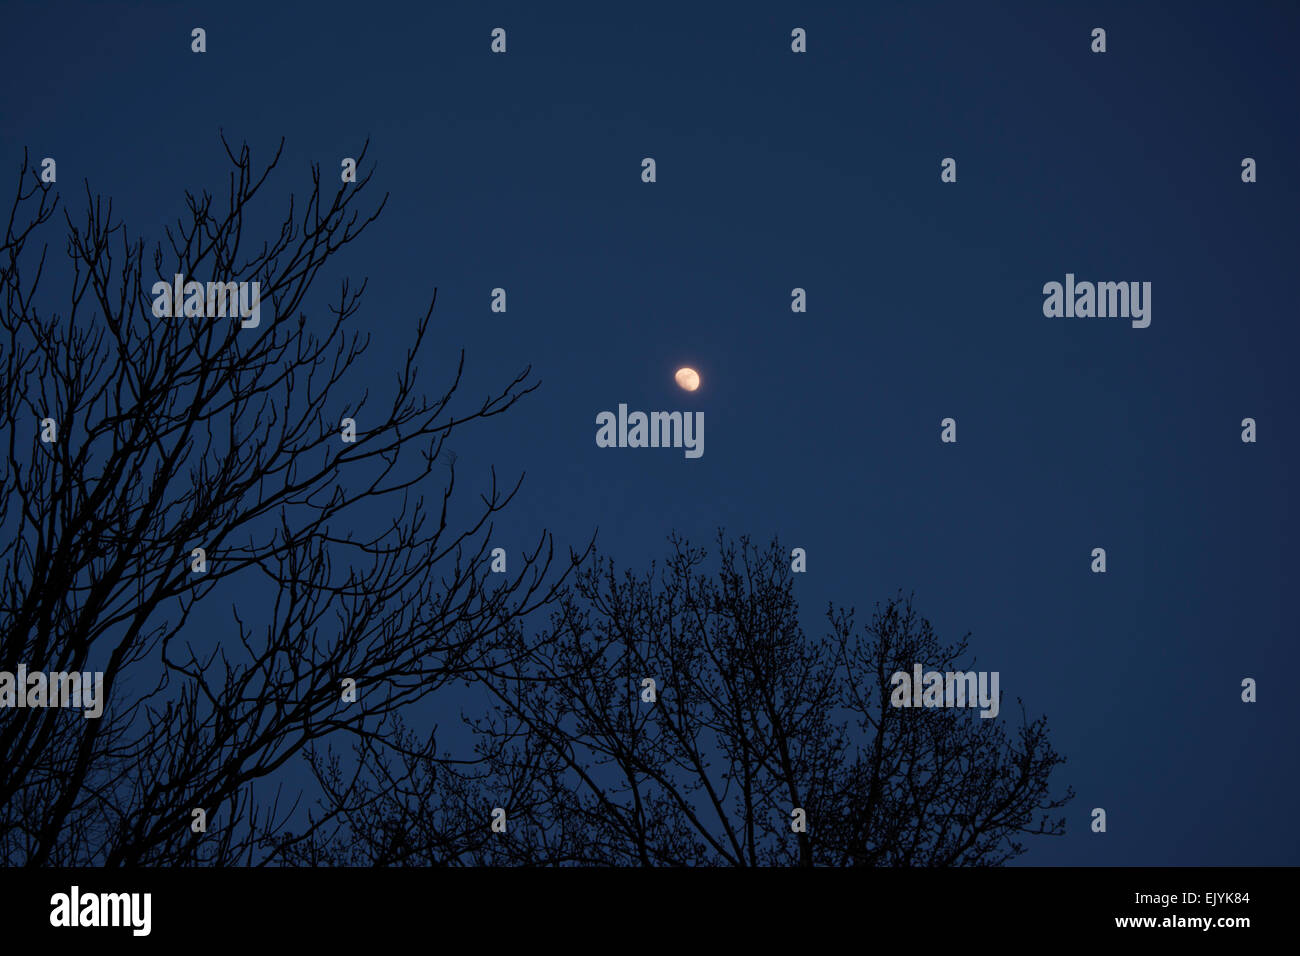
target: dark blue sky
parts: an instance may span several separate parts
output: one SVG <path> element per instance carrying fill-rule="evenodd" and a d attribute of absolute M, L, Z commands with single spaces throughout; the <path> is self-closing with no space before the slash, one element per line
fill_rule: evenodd
<path fill-rule="evenodd" d="M 546 527 L 570 544 L 598 529 L 601 549 L 632 565 L 663 554 L 672 529 L 705 544 L 717 526 L 808 549 L 808 573 L 797 582 L 810 628 L 829 600 L 867 608 L 903 587 L 946 639 L 968 632 L 980 668 L 1000 671 L 1008 718 L 1016 696 L 1048 717 L 1075 791 L 1065 838 L 1030 842 L 1029 864 L 1297 864 L 1300 828 L 1295 818 L 1298 651 L 1290 599 L 1300 568 L 1295 548 L 1296 278 L 1300 200 L 1296 176 L 1299 7 L 1289 4 L 698 4 L 217 4 L 6 3 L 0 47 L 8 81 L 0 118 L 0 157 L 9 176 L 24 148 L 57 159 L 62 200 L 79 209 L 81 180 L 112 196 L 128 225 L 152 236 L 183 211 L 183 190 L 224 187 L 219 128 L 266 159 L 288 137 L 270 211 L 307 185 L 312 160 L 331 177 L 367 136 L 390 207 L 340 264 L 370 283 L 364 319 L 376 342 L 357 378 L 380 389 L 436 285 L 436 343 L 448 360 L 468 349 L 468 397 L 487 393 L 530 362 L 544 385 L 518 408 L 454 442 L 463 478 L 482 484 L 488 465 L 528 478 L 495 538 L 515 552 Z M 704 410 L 705 454 L 595 447 L 595 415 L 623 401 L 633 409 Z M 1070 273 L 1088 280 L 1151 281 L 1153 323 L 1043 317 L 1041 287 Z M 699 368 L 705 385 L 689 397 L 671 379 L 683 363 Z M 1259 704 L 1240 702 L 1242 677 L 1259 679 Z M 1107 808 L 1109 832 L 1089 833 L 1089 810 Z M 508 54 L 488 52 L 492 27 L 508 30 Z M 939 421 L 957 419 L 959 443 L 940 444 Z M 790 53 L 790 29 L 807 29 L 809 53 Z M 1092 548 L 1107 549 L 1109 573 L 1089 573 Z M 939 162 L 957 158 L 958 183 L 941 184 Z M 207 54 L 189 52 L 193 26 L 207 29 Z M 1244 416 L 1258 420 L 1258 444 L 1239 441 Z M 1107 29 L 1108 53 L 1090 53 L 1090 30 Z M 509 312 L 488 311 L 495 286 L 507 288 Z M 1242 184 L 1240 161 L 1255 157 L 1260 181 Z M 807 289 L 807 314 L 789 311 L 793 287 Z M 644 156 L 656 158 L 658 183 L 640 182 Z"/>

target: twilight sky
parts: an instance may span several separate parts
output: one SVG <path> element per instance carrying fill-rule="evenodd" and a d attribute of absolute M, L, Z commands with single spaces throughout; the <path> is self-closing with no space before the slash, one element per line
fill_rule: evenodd
<path fill-rule="evenodd" d="M 183 211 L 184 190 L 224 187 L 219 129 L 266 160 L 288 138 L 267 214 L 306 189 L 313 160 L 331 177 L 368 136 L 378 190 L 392 193 L 383 217 L 339 261 L 347 275 L 370 278 L 364 319 L 375 340 L 356 381 L 382 391 L 432 288 L 438 288 L 431 390 L 461 347 L 468 349 L 466 399 L 477 399 L 531 363 L 543 386 L 514 410 L 453 441 L 466 491 L 498 473 L 527 479 L 493 537 L 516 553 L 546 528 L 568 545 L 590 536 L 623 565 L 664 555 L 673 529 L 704 545 L 717 527 L 807 549 L 809 571 L 797 580 L 807 627 L 818 628 L 828 600 L 868 609 L 902 587 L 949 640 L 969 631 L 979 668 L 1000 671 L 1006 718 L 1020 696 L 1032 716 L 1045 711 L 1067 764 L 1055 781 L 1075 787 L 1066 837 L 1031 841 L 1025 864 L 1297 864 L 1297 702 L 1286 675 L 1300 673 L 1292 598 L 1300 569 L 1296 504 L 1296 261 L 1300 252 L 1295 47 L 1300 8 L 1284 4 L 803 4 L 482 4 L 8 3 L 0 43 L 8 79 L 0 121 L 0 157 L 9 191 L 24 148 L 57 159 L 61 201 L 79 210 L 83 178 L 151 238 Z M 705 413 L 705 451 L 597 448 L 596 415 L 619 407 Z M 1045 318 L 1042 286 L 1076 279 L 1151 282 L 1151 327 L 1135 330 L 1126 319 Z M 687 394 L 672 379 L 682 364 L 700 370 L 703 387 Z M 1089 810 L 1107 809 L 1108 833 L 1089 833 Z M 489 53 L 491 29 L 508 30 L 508 54 Z M 1241 703 L 1240 681 L 1259 679 L 1259 703 Z M 808 54 L 790 52 L 791 28 L 807 29 Z M 189 52 L 193 26 L 207 29 L 207 54 Z M 939 442 L 942 418 L 957 419 L 958 443 Z M 1089 572 L 1092 548 L 1107 549 L 1107 574 Z M 958 182 L 940 183 L 942 158 L 957 159 Z M 1241 182 L 1242 157 L 1257 159 L 1258 183 Z M 1239 440 L 1245 416 L 1258 420 L 1258 443 Z M 1106 28 L 1108 52 L 1090 53 L 1090 32 Z M 494 287 L 507 289 L 508 312 L 489 311 Z M 807 313 L 791 313 L 792 288 L 807 290 Z M 642 158 L 656 159 L 657 183 L 641 182 Z M 319 309 L 336 286 L 322 278 Z"/>

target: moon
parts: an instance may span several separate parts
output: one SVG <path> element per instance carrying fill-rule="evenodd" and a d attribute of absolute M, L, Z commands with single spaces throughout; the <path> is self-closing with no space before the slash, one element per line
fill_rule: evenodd
<path fill-rule="evenodd" d="M 700 376 L 695 370 L 689 367 L 684 367 L 677 370 L 675 374 L 675 381 L 681 388 L 687 391 L 695 391 L 700 386 Z"/>

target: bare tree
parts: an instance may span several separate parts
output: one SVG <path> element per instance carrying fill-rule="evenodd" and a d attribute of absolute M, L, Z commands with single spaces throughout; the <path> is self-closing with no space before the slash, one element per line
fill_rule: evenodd
<path fill-rule="evenodd" d="M 225 196 L 186 194 L 186 212 L 150 251 L 113 216 L 112 202 L 87 192 L 84 214 L 64 214 L 70 287 L 63 312 L 42 291 L 48 248 L 40 244 L 57 207 L 54 191 L 24 161 L 0 250 L 0 437 L 0 671 L 103 672 L 107 704 L 99 720 L 66 708 L 0 706 L 0 863 L 38 865 L 268 862 L 292 848 L 282 835 L 301 794 L 281 793 L 277 771 L 336 736 L 382 740 L 401 708 L 496 663 L 513 620 L 550 601 L 559 580 L 546 534 L 507 582 L 487 585 L 485 556 L 495 515 L 512 500 L 520 484 L 498 486 L 495 473 L 473 508 L 452 505 L 457 469 L 442 447 L 453 432 L 506 411 L 537 386 L 528 369 L 480 403 L 459 407 L 464 355 L 437 397 L 427 398 L 418 368 L 434 306 L 412 321 L 411 346 L 393 359 L 392 392 L 375 402 L 347 376 L 369 340 L 355 331 L 365 287 L 343 281 L 337 295 L 318 301 L 314 284 L 322 269 L 377 219 L 387 198 L 361 212 L 374 169 L 328 196 L 315 166 L 305 203 L 292 200 L 266 241 L 250 239 L 262 218 L 261 195 L 284 147 L 260 170 L 221 138 L 232 167 Z M 210 315 L 158 318 L 149 289 L 176 274 L 216 282 L 258 282 L 269 313 L 257 329 Z M 195 622 L 223 613 L 231 616 L 219 640 L 197 640 Z M 357 442 L 339 437 L 344 416 L 356 421 Z M 210 833 L 192 832 L 196 808 L 207 813 Z M 343 699 L 343 681 L 355 681 L 356 702 Z"/>
<path fill-rule="evenodd" d="M 877 607 L 868 627 L 857 628 L 851 611 L 829 608 L 827 636 L 812 638 L 801 628 L 788 554 L 777 542 L 765 549 L 719 536 L 718 568 L 706 571 L 706 553 L 676 538 L 666 564 L 642 574 L 620 573 L 605 559 L 584 569 L 555 612 L 544 640 L 526 641 L 515 628 L 518 663 L 483 678 L 495 702 L 491 719 L 471 719 L 483 747 L 476 761 L 457 766 L 438 761 L 432 741 L 363 754 L 364 776 L 324 775 L 329 811 L 349 805 L 313 850 L 321 858 L 370 863 L 684 865 L 1000 865 L 1022 853 L 1027 835 L 1063 833 L 1064 821 L 1050 816 L 1074 795 L 1049 793 L 1050 776 L 1063 759 L 1051 747 L 1044 718 L 1011 726 L 964 708 L 911 709 L 891 706 L 892 675 L 921 661 L 928 669 L 953 670 L 966 655 L 966 641 L 945 646 L 902 594 Z M 494 805 L 506 809 L 510 825 L 503 834 L 489 831 L 487 812 Z M 792 827 L 796 808 L 807 817 L 803 833 Z"/>

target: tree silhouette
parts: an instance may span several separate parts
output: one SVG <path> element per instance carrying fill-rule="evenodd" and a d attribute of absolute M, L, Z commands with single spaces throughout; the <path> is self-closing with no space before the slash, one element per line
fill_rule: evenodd
<path fill-rule="evenodd" d="M 482 678 L 492 702 L 491 717 L 468 720 L 480 740 L 478 759 L 458 765 L 439 758 L 435 739 L 419 743 L 409 731 L 387 746 L 368 741 L 357 762 L 365 771 L 322 773 L 333 830 L 321 830 L 302 861 L 394 864 L 821 865 L 953 866 L 1002 864 L 1024 852 L 1027 835 L 1063 833 L 1064 821 L 1051 815 L 1074 795 L 1049 793 L 1051 772 L 1063 761 L 1049 743 L 1045 717 L 1012 726 L 965 708 L 890 707 L 891 676 L 921 662 L 927 669 L 958 670 L 967 640 L 944 645 L 901 593 L 876 609 L 869 624 L 859 629 L 850 610 L 828 608 L 826 637 L 811 637 L 801 629 L 788 553 L 775 541 L 766 549 L 719 534 L 717 571 L 705 570 L 706 553 L 675 537 L 667 563 L 636 576 L 601 558 L 582 570 L 561 600 L 541 641 L 512 626 L 516 662 Z M 510 822 L 505 834 L 489 831 L 488 810 L 505 807 Z M 791 827 L 796 807 L 807 815 L 804 833 Z M 647 677 L 655 680 L 656 700 L 648 699 Z"/>
<path fill-rule="evenodd" d="M 292 200 L 265 242 L 251 239 L 263 217 L 258 199 L 284 148 L 258 172 L 246 146 L 236 154 L 222 137 L 231 168 L 227 196 L 186 194 L 186 212 L 148 252 L 87 186 L 85 215 L 64 214 L 70 288 L 65 313 L 39 303 L 56 196 L 24 160 L 0 250 L 3 332 L 0 336 L 0 671 L 103 671 L 107 704 L 99 720 L 66 708 L 0 708 L 0 863 L 38 865 L 221 863 L 275 861 L 289 846 L 282 834 L 295 802 L 271 787 L 272 775 L 297 755 L 317 760 L 323 741 L 342 735 L 382 739 L 399 709 L 494 663 L 514 619 L 551 600 L 556 582 L 551 539 L 544 534 L 510 580 L 487 587 L 485 557 L 493 519 L 520 486 L 498 487 L 495 471 L 478 507 L 451 507 L 457 469 L 442 447 L 453 431 L 506 411 L 537 386 L 528 369 L 479 404 L 458 407 L 464 356 L 438 398 L 424 396 L 417 365 L 433 311 L 432 297 L 404 356 L 394 355 L 392 393 L 378 402 L 348 382 L 348 370 L 367 348 L 368 338 L 353 332 L 365 287 L 343 281 L 336 298 L 312 294 L 321 269 L 377 219 L 385 204 L 358 211 L 374 171 L 328 195 L 314 166 L 306 202 Z M 177 275 L 216 282 L 259 282 L 265 315 L 257 329 L 226 318 L 153 316 L 150 288 Z M 220 615 L 227 608 L 230 625 L 216 642 L 195 643 L 186 625 Z M 339 436 L 342 416 L 355 418 L 359 440 L 347 444 Z M 202 838 L 190 829 L 195 808 L 215 822 Z M 356 681 L 357 702 L 341 699 L 343 679 Z M 207 570 L 196 574 L 190 555 L 205 550 Z M 57 426 L 57 441 L 42 441 L 41 422 Z"/>

